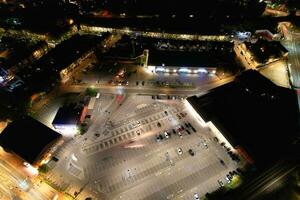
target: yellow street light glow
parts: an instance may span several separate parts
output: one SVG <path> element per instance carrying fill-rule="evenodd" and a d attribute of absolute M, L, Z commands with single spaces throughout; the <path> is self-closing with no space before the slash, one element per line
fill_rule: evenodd
<path fill-rule="evenodd" d="M 69 19 L 68 21 L 69 25 L 71 25 L 75 22 L 74 21 L 73 19 Z"/>
<path fill-rule="evenodd" d="M 34 167 L 28 163 L 24 162 L 24 164 L 26 168 L 25 168 L 28 173 L 32 176 L 35 176 L 39 174 L 38 169 L 35 167 Z"/>

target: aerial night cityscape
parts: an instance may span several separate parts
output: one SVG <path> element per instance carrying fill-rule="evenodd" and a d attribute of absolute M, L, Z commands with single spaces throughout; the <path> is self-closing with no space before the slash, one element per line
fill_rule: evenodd
<path fill-rule="evenodd" d="M 0 200 L 300 200 L 300 0 L 66 0 L 0 0 Z"/>

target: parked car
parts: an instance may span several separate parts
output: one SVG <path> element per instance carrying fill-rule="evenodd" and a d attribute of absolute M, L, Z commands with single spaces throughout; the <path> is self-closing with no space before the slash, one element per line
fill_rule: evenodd
<path fill-rule="evenodd" d="M 159 142 L 162 140 L 160 138 L 158 134 L 156 137 L 156 141 Z"/>
<path fill-rule="evenodd" d="M 179 130 L 178 134 L 181 139 L 182 137 L 182 135 L 180 131 Z"/>
<path fill-rule="evenodd" d="M 195 154 L 193 150 L 192 149 L 188 149 L 190 150 L 188 151 L 191 156 L 194 156 Z"/>
<path fill-rule="evenodd" d="M 166 139 L 167 138 L 168 139 L 169 138 L 169 134 L 165 131 L 164 134 Z"/>
<path fill-rule="evenodd" d="M 185 124 L 185 127 L 188 128 L 189 128 L 189 126 L 186 122 Z"/>
<path fill-rule="evenodd" d="M 221 188 L 222 187 L 224 186 L 224 182 L 223 184 L 222 180 L 219 179 L 218 182 Z"/>
<path fill-rule="evenodd" d="M 198 194 L 199 193 L 194 193 L 194 200 L 200 200 L 200 198 Z"/>
<path fill-rule="evenodd" d="M 231 182 L 231 178 L 230 180 L 227 176 L 225 178 L 228 184 L 229 183 Z"/>
<path fill-rule="evenodd" d="M 173 134 L 177 134 L 176 133 L 175 129 L 172 129 Z"/>
<path fill-rule="evenodd" d="M 177 149 L 177 153 L 180 155 L 183 153 L 181 148 L 179 146 Z"/>
<path fill-rule="evenodd" d="M 221 159 L 220 158 L 220 163 L 223 165 L 225 165 L 225 162 Z"/>

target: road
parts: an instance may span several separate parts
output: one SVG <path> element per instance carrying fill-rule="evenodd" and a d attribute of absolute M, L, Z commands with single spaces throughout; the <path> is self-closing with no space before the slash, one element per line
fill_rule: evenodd
<path fill-rule="evenodd" d="M 234 79 L 234 77 L 230 77 L 228 78 L 224 78 L 224 79 L 209 83 L 204 84 L 195 88 L 174 88 L 160 87 L 140 86 L 139 87 L 133 86 L 116 86 L 97 84 L 93 84 L 93 87 L 100 91 L 101 93 L 120 94 L 128 93 L 129 94 L 143 94 L 154 95 L 163 94 L 172 95 L 187 96 L 204 93 L 208 91 L 209 90 L 222 85 L 228 83 Z M 81 92 L 85 90 L 86 88 L 91 86 L 91 84 L 79 84 L 77 85 L 67 85 L 62 87 L 63 92 Z"/>
<path fill-rule="evenodd" d="M 288 50 L 289 51 L 288 60 L 290 64 L 289 68 L 290 72 L 290 77 L 292 85 L 295 88 L 300 88 L 300 33 L 297 33 L 289 32 L 289 36 L 288 40 L 284 41 L 283 40 L 283 44 Z"/>
<path fill-rule="evenodd" d="M 21 169 L 18 169 L 6 160 L 1 159 L 0 162 L 0 199 L 7 200 L 13 199 L 26 200 L 40 199 L 43 200 L 51 199 L 56 193 L 56 191 L 43 182 L 42 183 L 35 177 L 31 178 L 22 171 L 22 166 L 16 166 Z"/>
<path fill-rule="evenodd" d="M 247 200 L 253 200 L 257 198 L 258 197 L 262 197 L 265 192 L 269 192 L 272 191 L 272 187 L 276 188 L 279 187 L 275 185 L 279 184 L 284 183 L 283 180 L 286 176 L 296 170 L 298 166 L 293 163 L 280 161 L 280 162 L 276 163 L 274 166 L 258 176 L 250 181 L 251 182 L 246 183 L 240 187 L 235 195 L 234 193 L 235 197 L 237 197 Z M 230 195 L 229 199 L 235 198 L 231 196 Z"/>
<path fill-rule="evenodd" d="M 288 57 L 288 65 L 290 81 L 292 87 L 297 90 L 299 108 L 300 110 L 300 91 L 299 93 L 300 85 L 300 33 L 297 29 L 297 31 L 289 29 L 286 27 L 284 27 L 286 40 L 281 43 L 287 48 L 289 52 Z"/>

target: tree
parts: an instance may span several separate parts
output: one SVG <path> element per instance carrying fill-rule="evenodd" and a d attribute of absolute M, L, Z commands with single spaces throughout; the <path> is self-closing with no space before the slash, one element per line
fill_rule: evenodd
<path fill-rule="evenodd" d="M 91 97 L 95 97 L 97 94 L 97 92 L 95 88 L 90 88 L 90 87 L 86 89 L 85 94 Z"/>
<path fill-rule="evenodd" d="M 50 169 L 48 165 L 44 164 L 40 166 L 39 166 L 38 170 L 40 173 L 44 173 L 44 174 L 48 172 Z"/>

